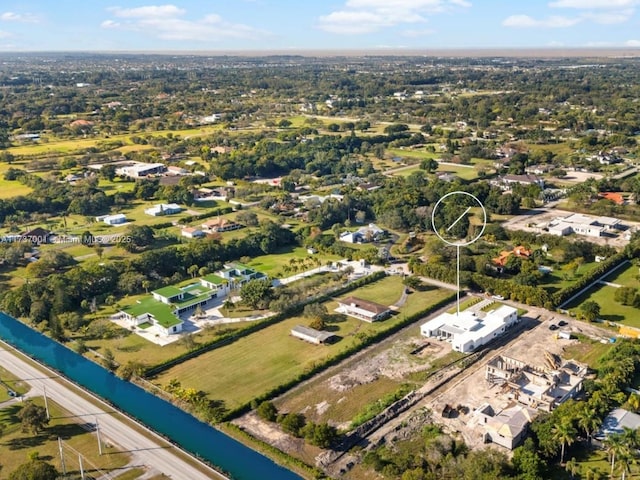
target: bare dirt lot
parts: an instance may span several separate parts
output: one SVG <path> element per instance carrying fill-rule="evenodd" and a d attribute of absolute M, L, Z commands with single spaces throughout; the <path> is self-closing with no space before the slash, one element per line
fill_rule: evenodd
<path fill-rule="evenodd" d="M 568 340 L 556 338 L 557 331 L 550 330 L 549 326 L 563 319 L 567 324 L 561 330 L 583 334 L 594 339 L 606 339 L 611 333 L 594 325 L 554 314 L 546 313 L 540 319 L 540 323 L 531 330 L 524 333 L 517 339 L 498 351 L 490 353 L 470 369 L 471 373 L 459 379 L 449 388 L 424 404 L 434 413 L 437 423 L 442 423 L 451 432 L 459 432 L 471 448 L 481 445 L 481 434 L 473 426 L 471 411 L 487 402 L 497 411 L 507 406 L 510 400 L 499 392 L 499 387 L 492 385 L 485 380 L 485 370 L 487 362 L 497 354 L 503 355 L 524 361 L 535 367 L 544 367 L 545 352 L 556 354 L 568 360 L 565 350 L 580 341 L 575 339 Z M 441 411 L 446 404 L 457 406 L 461 404 L 469 408 L 469 413 L 450 419 L 442 418 L 436 413 Z"/>

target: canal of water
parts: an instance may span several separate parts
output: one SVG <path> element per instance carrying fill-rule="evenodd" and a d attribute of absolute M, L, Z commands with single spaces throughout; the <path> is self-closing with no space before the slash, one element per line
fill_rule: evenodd
<path fill-rule="evenodd" d="M 300 480 L 299 476 L 275 463 L 269 459 L 232 438 L 206 424 L 164 400 L 149 393 L 136 385 L 121 379 L 100 366 L 38 332 L 33 330 L 14 318 L 0 312 L 0 338 L 31 357 L 58 371 L 68 378 L 104 399 L 158 433 L 170 439 L 183 449 L 217 467 L 234 479 L 241 480 L 271 479 L 276 480 Z"/>

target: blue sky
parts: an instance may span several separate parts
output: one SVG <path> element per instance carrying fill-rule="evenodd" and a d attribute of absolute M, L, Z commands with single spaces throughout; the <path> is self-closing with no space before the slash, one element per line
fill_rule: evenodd
<path fill-rule="evenodd" d="M 175 0 L 166 2 L 99 0 L 3 0 L 0 4 L 0 51 L 203 50 L 214 50 L 403 49 L 562 47 L 640 47 L 640 0 L 284 0 Z"/>

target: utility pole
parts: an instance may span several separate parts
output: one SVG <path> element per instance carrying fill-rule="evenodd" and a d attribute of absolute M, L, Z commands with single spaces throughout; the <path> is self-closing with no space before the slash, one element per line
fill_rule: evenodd
<path fill-rule="evenodd" d="M 100 433 L 99 424 L 97 419 L 96 417 L 95 421 L 97 437 L 98 445 L 99 455 L 102 455 L 102 445 Z"/>
<path fill-rule="evenodd" d="M 66 466 L 65 464 L 63 450 L 62 441 L 60 437 L 58 437 L 58 443 L 60 456 L 62 473 L 66 478 Z"/>
<path fill-rule="evenodd" d="M 83 468 L 82 455 L 78 453 L 79 465 L 81 477 L 81 480 L 85 480 L 84 470 Z"/>
<path fill-rule="evenodd" d="M 45 407 L 46 412 L 47 420 L 50 420 L 50 413 L 48 404 L 48 400 L 46 392 L 46 387 L 47 386 L 43 385 L 43 391 Z"/>

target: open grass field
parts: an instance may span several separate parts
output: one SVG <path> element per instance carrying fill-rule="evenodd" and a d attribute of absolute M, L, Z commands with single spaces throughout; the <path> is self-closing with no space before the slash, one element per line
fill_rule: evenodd
<path fill-rule="evenodd" d="M 98 455 L 96 434 L 80 426 L 70 414 L 54 402 L 48 401 L 51 420 L 45 430 L 36 435 L 22 432 L 17 413 L 22 406 L 19 402 L 0 409 L 0 423 L 4 428 L 3 435 L 0 439 L 0 447 L 2 451 L 2 478 L 8 478 L 8 474 L 14 470 L 21 464 L 26 462 L 28 453 L 38 452 L 40 458 L 51 463 L 60 471 L 60 455 L 58 447 L 58 436 L 63 440 L 63 450 L 68 473 L 73 473 L 79 477 L 78 455 L 70 450 L 73 449 L 82 454 L 85 473 L 95 475 L 96 478 L 105 473 L 116 472 L 129 462 L 130 456 L 125 453 L 118 452 L 118 447 L 103 445 L 103 456 Z M 44 405 L 43 399 L 39 397 L 33 400 L 35 404 Z"/>
<path fill-rule="evenodd" d="M 332 322 L 328 327 L 341 339 L 333 344 L 316 346 L 292 337 L 289 331 L 298 324 L 307 325 L 309 320 L 300 316 L 292 317 L 239 340 L 231 344 L 203 354 L 196 359 L 187 361 L 162 373 L 154 382 L 165 385 L 172 379 L 178 379 L 184 386 L 203 390 L 212 398 L 224 400 L 229 408 L 235 408 L 276 387 L 293 379 L 319 361 L 324 361 L 354 344 L 362 342 L 358 334 L 375 333 L 389 328 L 401 320 L 402 316 L 422 309 L 448 296 L 451 292 L 434 290 L 412 294 L 398 315 L 384 321 L 371 324 L 349 317 L 340 318 L 338 322 Z M 399 300 L 401 287 L 395 293 L 387 293 L 391 284 L 379 282 L 382 286 L 374 285 L 350 292 L 355 296 L 380 302 Z M 325 302 L 330 313 L 336 308 L 337 302 Z"/>
<path fill-rule="evenodd" d="M 580 362 L 586 363 L 592 368 L 597 368 L 600 358 L 614 345 L 610 343 L 603 343 L 591 339 L 585 336 L 578 336 L 579 341 L 571 345 L 565 347 L 564 352 L 564 356 L 569 359 L 574 359 Z"/>
<path fill-rule="evenodd" d="M 541 284 L 543 288 L 551 293 L 553 293 L 563 289 L 571 285 L 584 275 L 586 275 L 599 265 L 595 262 L 588 262 L 590 263 L 585 263 L 579 267 L 575 275 L 571 272 L 565 272 L 558 268 L 549 273 L 542 279 Z"/>
<path fill-rule="evenodd" d="M 27 393 L 29 389 L 28 385 L 21 381 L 22 380 L 11 373 L 11 372 L 0 366 L 0 403 L 8 400 L 12 398 L 8 393 L 9 389 L 20 395 Z"/>
<path fill-rule="evenodd" d="M 99 137 L 64 139 L 60 139 L 50 136 L 44 135 L 40 142 L 15 146 L 6 149 L 15 156 L 34 156 L 46 154 L 61 154 L 84 150 L 94 147 L 100 143 L 110 142 L 122 142 L 126 145 L 122 147 L 114 148 L 114 150 L 120 150 L 130 145 L 144 148 L 147 146 L 141 145 L 137 145 L 132 142 L 131 137 L 136 136 L 144 137 L 149 136 L 165 136 L 170 135 L 182 137 L 205 136 L 223 128 L 221 124 L 181 130 L 163 130 L 151 132 L 140 132 L 112 135 L 107 138 Z"/>
<path fill-rule="evenodd" d="M 123 336 L 107 339 L 86 339 L 86 346 L 102 354 L 107 348 L 111 350 L 119 364 L 124 364 L 130 361 L 140 362 L 148 366 L 155 365 L 181 354 L 187 351 L 187 347 L 180 341 L 173 342 L 165 346 L 159 346 L 133 333 L 124 332 Z M 225 332 L 231 331 L 248 326 L 243 323 L 232 324 L 209 327 L 196 334 L 194 338 L 196 343 L 202 343 L 213 340 Z M 90 351 L 87 357 L 97 360 Z"/>
<path fill-rule="evenodd" d="M 449 173 L 454 175 L 464 180 L 475 180 L 478 176 L 478 171 L 476 167 L 471 168 L 463 166 L 446 165 L 440 164 L 438 167 L 437 171 L 443 173 Z"/>
<path fill-rule="evenodd" d="M 26 186 L 15 180 L 5 180 L 2 173 L 0 173 L 0 199 L 4 199 L 11 198 L 16 196 L 27 195 L 33 191 L 31 187 Z"/>
<path fill-rule="evenodd" d="M 588 300 L 594 301 L 600 305 L 601 312 L 600 316 L 603 320 L 612 321 L 635 327 L 640 327 L 640 319 L 637 308 L 623 305 L 614 299 L 616 287 L 600 284 L 595 284 L 592 288 L 566 306 L 566 309 L 579 313 L 579 306 L 584 302 Z M 630 264 L 626 268 L 623 267 L 605 279 L 605 281 L 617 284 L 636 287 L 640 286 L 640 283 L 636 277 L 638 268 Z"/>
<path fill-rule="evenodd" d="M 340 260 L 340 257 L 333 255 L 328 255 L 321 253 L 310 255 L 304 247 L 297 247 L 293 248 L 289 247 L 272 254 L 255 257 L 248 262 L 247 265 L 270 276 L 278 277 L 283 275 L 283 267 L 290 265 L 292 259 L 305 259 L 318 260 L 321 265 L 326 265 L 328 261 L 335 261 Z M 311 265 L 311 262 L 307 262 L 312 268 L 316 268 L 316 264 Z M 292 274 L 290 271 L 287 276 Z"/>

